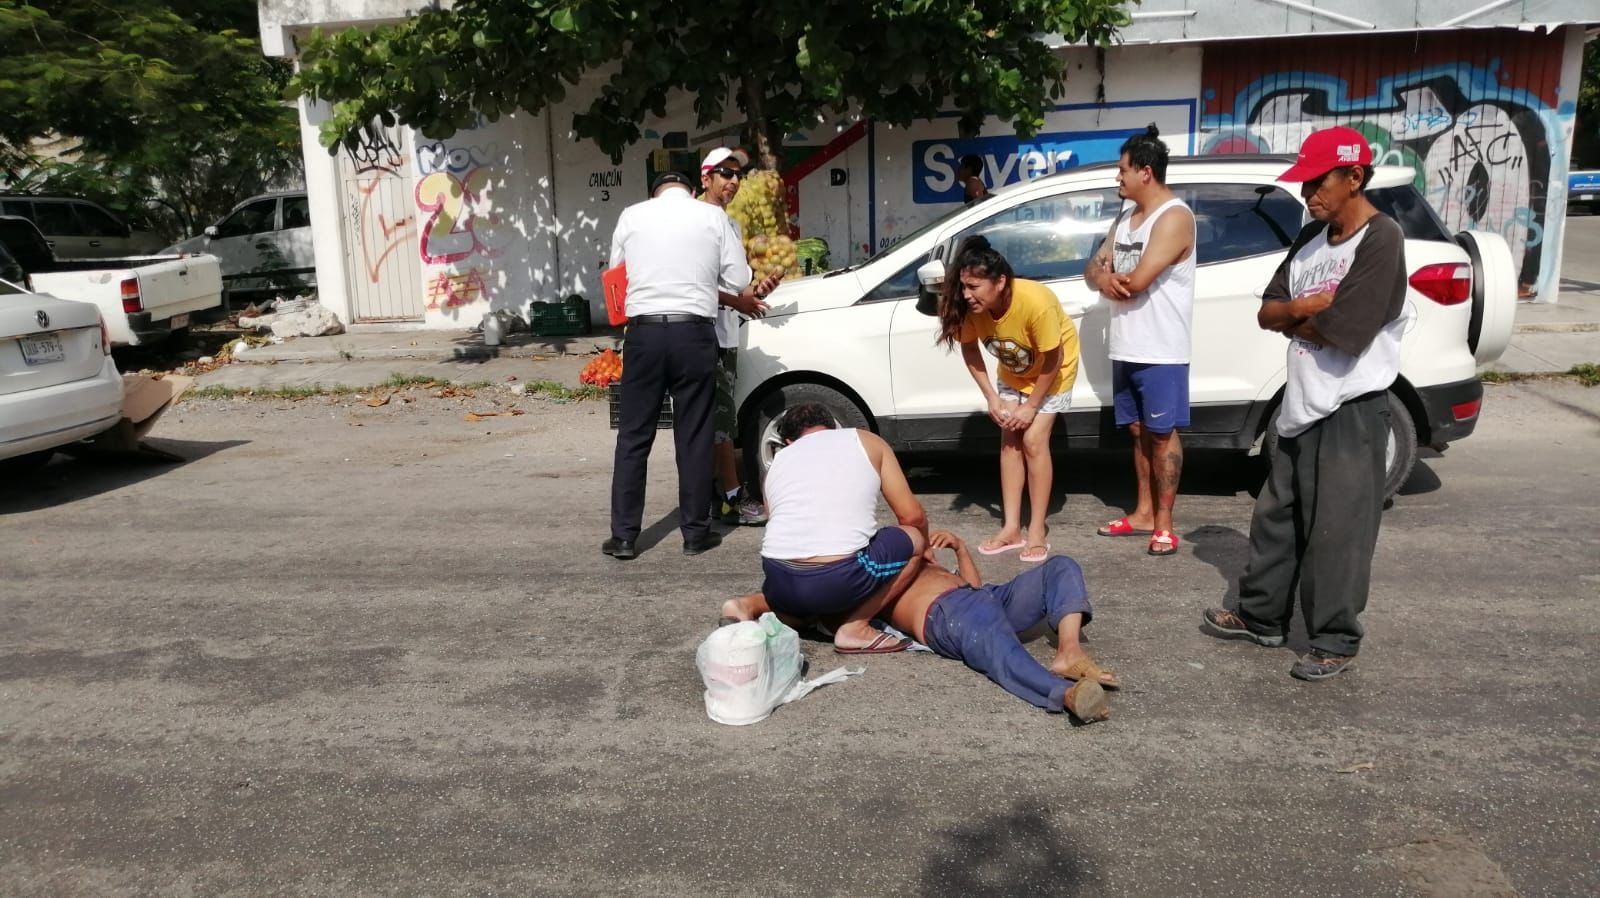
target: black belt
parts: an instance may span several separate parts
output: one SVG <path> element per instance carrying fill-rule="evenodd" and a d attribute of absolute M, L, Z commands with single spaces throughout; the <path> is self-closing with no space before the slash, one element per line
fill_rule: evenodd
<path fill-rule="evenodd" d="M 663 313 L 632 316 L 627 320 L 629 324 L 664 324 L 687 323 L 713 323 L 713 319 L 708 317 L 686 313 Z"/>

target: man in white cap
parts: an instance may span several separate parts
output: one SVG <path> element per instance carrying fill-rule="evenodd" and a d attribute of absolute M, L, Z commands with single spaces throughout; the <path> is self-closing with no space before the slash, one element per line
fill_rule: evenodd
<path fill-rule="evenodd" d="M 712 503 L 713 513 L 726 523 L 756 526 L 766 523 L 767 514 L 761 502 L 753 499 L 741 484 L 735 454 L 735 441 L 737 437 L 737 410 L 732 402 L 736 378 L 736 352 L 738 341 L 739 313 L 733 306 L 725 304 L 719 309 L 716 324 L 719 351 L 713 427 L 713 474 L 716 485 Z M 701 162 L 702 200 L 724 210 L 738 192 L 749 157 L 743 150 L 719 147 L 710 151 Z M 772 275 L 754 286 L 755 299 L 762 300 L 775 286 L 782 275 Z"/>
<path fill-rule="evenodd" d="M 739 236 L 725 213 L 694 201 L 690 179 L 680 173 L 666 172 L 652 183 L 652 198 L 624 209 L 613 234 L 610 266 L 628 265 L 627 328 L 623 344 L 627 371 L 621 382 L 620 412 L 612 482 L 610 536 L 601 546 L 602 553 L 623 561 L 637 556 L 636 540 L 642 528 L 648 458 L 656 433 L 656 419 L 664 396 L 671 393 L 679 486 L 679 513 L 684 555 L 697 555 L 721 544 L 721 536 L 711 531 L 708 514 L 712 489 L 705 470 L 711 454 L 711 423 L 716 379 L 717 343 L 714 320 L 720 305 L 726 304 L 758 318 L 766 309 L 750 289 L 751 273 Z"/>
<path fill-rule="evenodd" d="M 1312 681 L 1327 679 L 1351 667 L 1364 633 L 1358 618 L 1367 603 L 1373 559 L 1385 495 L 1385 452 L 1389 432 L 1388 389 L 1398 376 L 1407 284 L 1403 231 L 1394 220 L 1379 212 L 1363 192 L 1372 175 L 1372 150 L 1363 134 L 1346 126 L 1315 131 L 1306 138 L 1296 161 L 1278 180 L 1299 184 L 1313 222 L 1303 228 L 1264 292 L 1258 326 L 1287 336 L 1287 383 L 1276 421 L 1279 440 L 1268 480 L 1257 500 L 1251 521 L 1249 562 L 1239 584 L 1238 610 L 1213 608 L 1203 612 L 1203 631 L 1219 638 L 1245 640 L 1268 648 L 1284 645 L 1297 592 L 1311 649 L 1290 668 L 1292 677 Z"/>

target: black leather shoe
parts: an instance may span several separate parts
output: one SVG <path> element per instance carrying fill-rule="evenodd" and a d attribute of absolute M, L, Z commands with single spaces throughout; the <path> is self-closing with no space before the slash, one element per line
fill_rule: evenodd
<path fill-rule="evenodd" d="M 620 539 L 613 537 L 602 543 L 601 552 L 618 560 L 630 560 L 635 558 L 637 554 L 634 541 Z"/>
<path fill-rule="evenodd" d="M 715 548 L 722 544 L 722 537 L 714 532 L 709 532 L 699 539 L 685 539 L 683 546 L 683 555 L 692 556 L 700 554 Z"/>

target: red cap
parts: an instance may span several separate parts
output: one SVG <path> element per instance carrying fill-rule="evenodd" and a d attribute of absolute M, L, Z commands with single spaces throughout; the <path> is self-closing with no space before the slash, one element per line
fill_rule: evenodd
<path fill-rule="evenodd" d="M 1357 164 L 1370 165 L 1374 156 L 1365 135 L 1355 129 L 1341 126 L 1314 131 L 1304 141 L 1294 165 L 1278 177 L 1278 181 L 1295 183 L 1313 180 L 1336 168 Z"/>

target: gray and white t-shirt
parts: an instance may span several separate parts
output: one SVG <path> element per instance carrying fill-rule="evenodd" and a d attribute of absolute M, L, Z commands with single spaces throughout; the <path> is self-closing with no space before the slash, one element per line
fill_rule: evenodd
<path fill-rule="evenodd" d="M 1329 240 L 1325 223 L 1317 222 L 1304 228 L 1263 295 L 1268 301 L 1286 301 L 1306 295 L 1326 292 L 1334 294 L 1333 304 L 1310 320 L 1327 345 L 1292 337 L 1287 351 L 1287 384 L 1276 427 L 1281 437 L 1295 437 L 1337 410 L 1345 402 L 1370 392 L 1388 388 L 1400 373 L 1400 340 L 1407 322 L 1404 235 L 1393 220 L 1379 213 L 1356 231 L 1336 243 Z"/>

